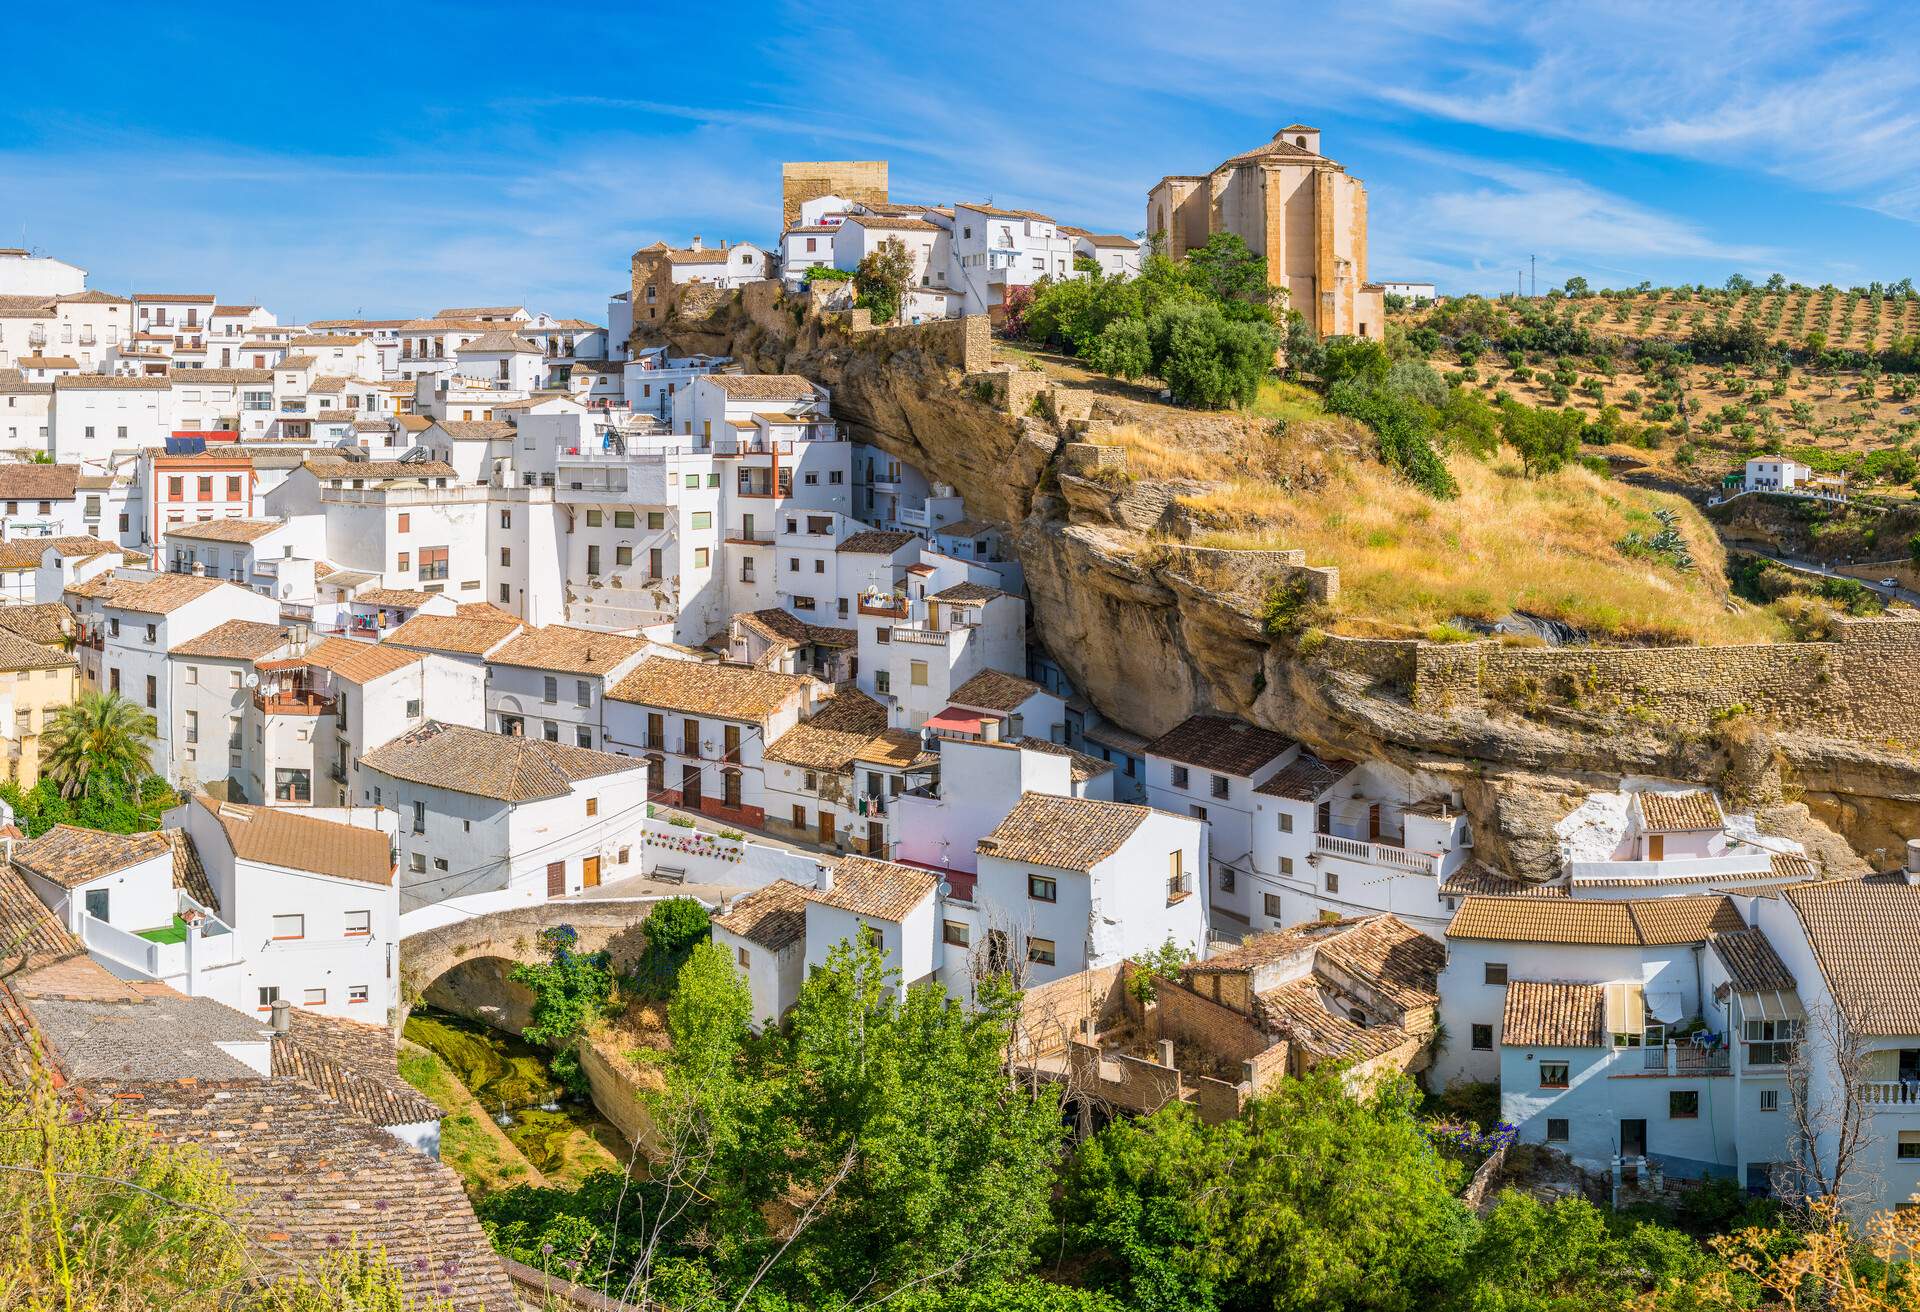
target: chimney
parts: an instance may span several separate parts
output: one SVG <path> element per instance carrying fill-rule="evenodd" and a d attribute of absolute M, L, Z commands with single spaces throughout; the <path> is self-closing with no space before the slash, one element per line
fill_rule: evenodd
<path fill-rule="evenodd" d="M 205 573 L 205 566 L 203 562 L 195 561 L 192 567 L 192 575 L 196 577 L 204 577 Z"/>
<path fill-rule="evenodd" d="M 1172 1040 L 1163 1039 L 1158 1041 L 1157 1050 L 1158 1060 L 1160 1065 L 1171 1068 L 1175 1065 L 1174 1054 L 1174 1044 Z"/>
<path fill-rule="evenodd" d="M 1904 870 L 1905 882 L 1910 885 L 1920 885 L 1920 839 L 1908 839 L 1906 847 L 1907 854 Z"/>
<path fill-rule="evenodd" d="M 703 249 L 702 238 L 700 234 L 695 234 L 692 239 L 690 249 L 694 251 L 699 251 Z"/>
<path fill-rule="evenodd" d="M 276 999 L 271 1005 L 271 1027 L 274 1033 L 279 1034 L 287 1033 L 290 1028 L 290 1018 L 291 1004 L 284 999 Z"/>
<path fill-rule="evenodd" d="M 992 743 L 1000 742 L 1001 730 L 1000 721 L 994 717 L 983 716 L 980 722 L 981 727 L 980 731 L 982 741 Z"/>
<path fill-rule="evenodd" d="M 832 892 L 834 885 L 834 878 L 831 866 L 823 862 L 816 865 L 816 888 L 822 892 Z"/>

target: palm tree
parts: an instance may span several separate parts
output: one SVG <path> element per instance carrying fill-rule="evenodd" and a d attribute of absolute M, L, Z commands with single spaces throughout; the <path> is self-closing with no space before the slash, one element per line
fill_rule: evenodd
<path fill-rule="evenodd" d="M 63 798 L 88 797 L 115 783 L 133 787 L 150 772 L 149 744 L 158 731 L 154 717 L 118 694 L 90 692 L 52 712 L 41 738 L 42 771 L 60 787 Z"/>

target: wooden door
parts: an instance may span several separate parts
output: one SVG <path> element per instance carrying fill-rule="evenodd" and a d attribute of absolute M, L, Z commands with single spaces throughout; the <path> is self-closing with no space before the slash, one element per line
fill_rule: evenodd
<path fill-rule="evenodd" d="M 598 887 L 600 883 L 600 859 L 598 855 L 583 857 L 583 888 L 591 888 Z"/>
<path fill-rule="evenodd" d="M 867 851 L 869 855 L 884 856 L 882 826 L 879 822 L 870 820 L 867 824 Z"/>
<path fill-rule="evenodd" d="M 665 750 L 663 716 L 658 713 L 649 713 L 646 718 L 646 745 L 649 749 Z"/>
<path fill-rule="evenodd" d="M 564 861 L 547 863 L 547 894 L 549 898 L 565 896 L 566 891 L 566 866 Z"/>
<path fill-rule="evenodd" d="M 1379 842 L 1381 829 L 1381 821 L 1380 806 L 1377 802 L 1369 805 L 1368 814 L 1368 838 L 1370 842 Z"/>
<path fill-rule="evenodd" d="M 1664 834 L 1654 834 L 1648 836 L 1648 859 L 1654 861 L 1664 860 Z"/>
<path fill-rule="evenodd" d="M 681 802 L 684 807 L 698 811 L 701 801 L 701 768 L 694 765 L 684 765 L 681 789 Z"/>
<path fill-rule="evenodd" d="M 823 808 L 819 811 L 817 819 L 817 841 L 823 844 L 832 844 L 834 835 L 834 824 L 832 814 Z"/>
<path fill-rule="evenodd" d="M 741 771 L 729 769 L 723 772 L 723 790 L 724 804 L 730 808 L 738 808 L 741 804 L 742 794 Z"/>

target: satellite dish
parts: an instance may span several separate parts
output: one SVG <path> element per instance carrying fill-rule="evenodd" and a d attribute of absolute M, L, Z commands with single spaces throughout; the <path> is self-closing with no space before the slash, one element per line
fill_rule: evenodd
<path fill-rule="evenodd" d="M 258 674 L 253 672 L 248 672 L 243 679 L 244 686 L 249 689 L 255 688 L 259 685 L 260 681 Z"/>
<path fill-rule="evenodd" d="M 953 892 L 952 887 L 947 881 L 943 880 L 938 883 L 937 892 L 939 897 L 944 900 L 951 898 Z"/>

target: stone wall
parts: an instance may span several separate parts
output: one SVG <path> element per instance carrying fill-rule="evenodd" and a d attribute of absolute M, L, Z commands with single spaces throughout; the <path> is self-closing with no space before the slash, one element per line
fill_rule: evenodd
<path fill-rule="evenodd" d="M 1020 1061 L 1066 1050 L 1072 1039 L 1082 1033 L 1088 1020 L 1096 1031 L 1110 1026 L 1131 1011 L 1131 1001 L 1123 987 L 1122 970 L 1124 962 L 1068 976 L 1028 989 L 1022 997 L 1018 1034 L 1024 1049 Z"/>
<path fill-rule="evenodd" d="M 1920 741 L 1920 702 L 1901 693 L 1920 679 L 1920 620 L 1884 617 L 1841 621 L 1834 641 L 1697 648 L 1525 648 L 1490 642 L 1416 645 L 1413 705 L 1427 711 L 1490 703 L 1517 706 L 1552 704 L 1607 711 L 1639 709 L 1673 726 L 1698 731 L 1739 712 L 1790 722 L 1797 730 L 1872 741 Z"/>
<path fill-rule="evenodd" d="M 588 1080 L 592 1100 L 596 1108 L 622 1135 L 629 1144 L 638 1143 L 648 1156 L 657 1158 L 663 1148 L 653 1121 L 640 1100 L 639 1092 L 622 1070 L 615 1039 L 586 1036 L 579 1041 L 576 1049 L 582 1071 Z"/>
<path fill-rule="evenodd" d="M 1098 1046 L 1075 1039 L 1069 1047 L 1069 1068 L 1072 1089 L 1130 1110 L 1149 1113 L 1181 1098 L 1182 1083 L 1180 1071 L 1171 1064 L 1123 1055 L 1105 1059 Z"/>
<path fill-rule="evenodd" d="M 1158 1014 L 1158 1032 L 1160 1036 L 1186 1042 L 1228 1061 L 1242 1062 L 1261 1056 L 1274 1042 L 1248 1017 L 1221 1003 L 1212 1001 L 1176 983 L 1160 980 L 1154 1006 Z"/>
<path fill-rule="evenodd" d="M 1332 604 L 1339 596 L 1339 568 L 1308 566 L 1303 550 L 1235 550 L 1172 544 L 1173 569 L 1183 577 L 1222 596 L 1262 600 L 1273 585 L 1303 584 L 1309 599 L 1318 604 Z"/>
<path fill-rule="evenodd" d="M 783 229 L 798 224 L 802 203 L 829 195 L 864 204 L 884 204 L 888 202 L 888 162 L 882 161 L 791 161 L 783 163 L 781 172 Z"/>

